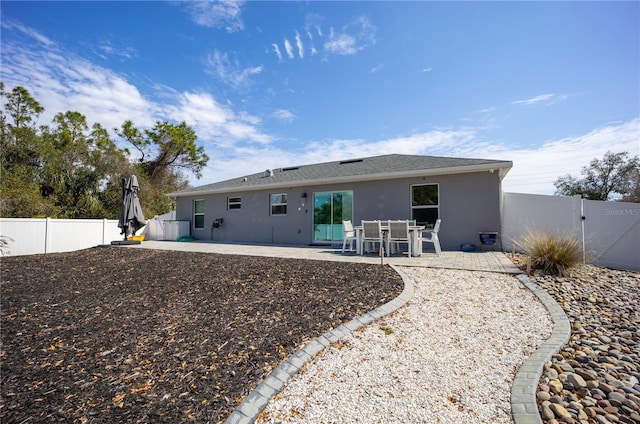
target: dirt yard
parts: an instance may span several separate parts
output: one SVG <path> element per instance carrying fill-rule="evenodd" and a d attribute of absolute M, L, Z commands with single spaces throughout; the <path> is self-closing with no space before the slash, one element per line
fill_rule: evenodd
<path fill-rule="evenodd" d="M 0 356 L 2 379 L 0 405 L 0 421 L 4 423 L 41 422 L 94 423 L 221 422 L 238 405 L 251 389 L 285 358 L 310 340 L 339 325 L 396 297 L 403 288 L 401 280 L 389 266 L 197 253 L 160 251 L 119 247 L 98 247 L 82 251 L 56 254 L 0 258 L 1 304 Z"/>

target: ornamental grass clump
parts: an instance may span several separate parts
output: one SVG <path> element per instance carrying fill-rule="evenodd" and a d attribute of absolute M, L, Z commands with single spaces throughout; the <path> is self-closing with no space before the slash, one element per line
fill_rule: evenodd
<path fill-rule="evenodd" d="M 518 244 L 525 254 L 529 256 L 532 268 L 543 271 L 545 274 L 561 276 L 566 276 L 570 269 L 580 264 L 583 259 L 581 243 L 574 236 L 568 235 L 561 235 L 546 233 L 528 232 Z"/>

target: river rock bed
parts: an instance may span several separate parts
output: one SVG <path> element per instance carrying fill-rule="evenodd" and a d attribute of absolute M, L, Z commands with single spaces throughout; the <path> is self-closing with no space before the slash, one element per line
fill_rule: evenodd
<path fill-rule="evenodd" d="M 569 277 L 554 277 L 534 272 L 531 278 L 551 295 L 563 309 L 570 321 L 572 330 L 569 342 L 545 366 L 538 386 L 537 397 L 542 421 L 547 424 L 567 423 L 640 424 L 640 273 L 586 265 L 572 270 Z"/>

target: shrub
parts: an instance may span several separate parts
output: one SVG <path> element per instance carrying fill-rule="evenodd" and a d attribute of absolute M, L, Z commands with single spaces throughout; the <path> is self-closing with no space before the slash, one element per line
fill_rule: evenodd
<path fill-rule="evenodd" d="M 519 247 L 530 257 L 532 268 L 541 270 L 546 274 L 563 276 L 567 275 L 569 269 L 576 266 L 582 262 L 583 258 L 581 242 L 573 236 L 544 233 L 528 232 L 518 243 Z"/>

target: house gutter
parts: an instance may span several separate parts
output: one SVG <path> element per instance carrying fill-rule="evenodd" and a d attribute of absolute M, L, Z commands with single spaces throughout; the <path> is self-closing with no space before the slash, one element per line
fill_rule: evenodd
<path fill-rule="evenodd" d="M 510 161 L 510 166 L 505 166 L 504 161 L 492 167 L 492 164 L 473 165 L 457 167 L 440 168 L 427 170 L 402 171 L 396 172 L 369 174 L 344 177 L 335 177 L 305 180 L 291 181 L 281 181 L 273 183 L 261 184 L 249 184 L 245 186 L 239 186 L 224 188 L 220 188 L 205 190 L 195 190 L 167 193 L 166 197 L 173 198 L 222 193 L 228 193 L 245 192 L 248 190 L 257 190 L 283 188 L 305 187 L 313 185 L 376 181 L 380 180 L 455 174 L 479 172 L 497 172 L 501 182 L 513 165 Z"/>

